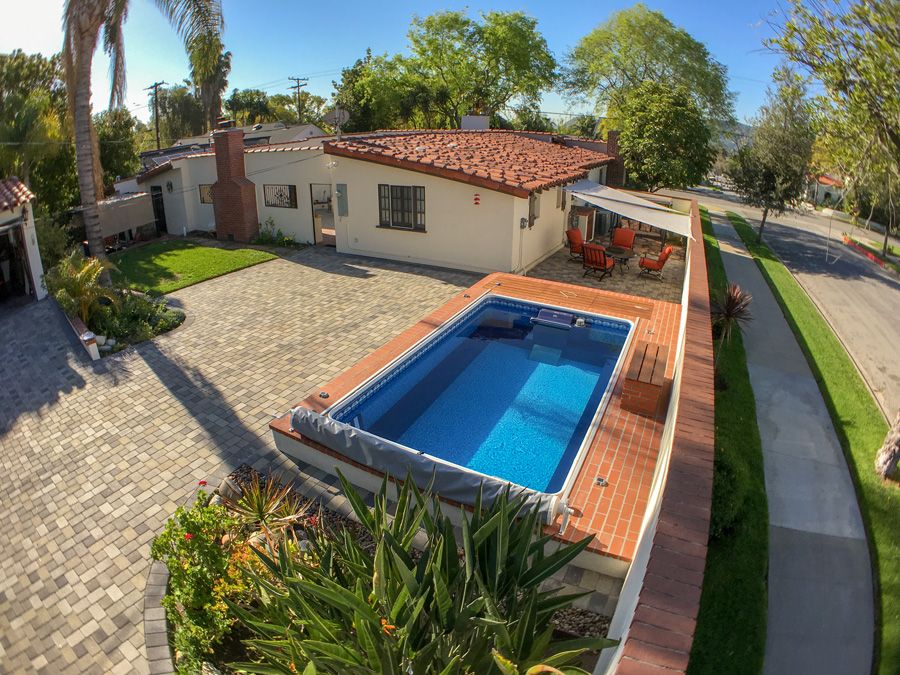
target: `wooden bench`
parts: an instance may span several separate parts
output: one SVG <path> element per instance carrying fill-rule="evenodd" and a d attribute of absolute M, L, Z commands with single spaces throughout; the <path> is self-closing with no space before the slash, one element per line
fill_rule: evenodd
<path fill-rule="evenodd" d="M 621 403 L 623 409 L 633 413 L 648 416 L 656 416 L 665 385 L 665 375 L 668 357 L 668 347 L 643 341 L 639 341 L 635 347 L 623 384 Z"/>

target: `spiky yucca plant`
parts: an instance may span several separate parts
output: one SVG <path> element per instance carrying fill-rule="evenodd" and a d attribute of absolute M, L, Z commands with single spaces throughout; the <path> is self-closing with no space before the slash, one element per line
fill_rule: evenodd
<path fill-rule="evenodd" d="M 232 664 L 237 669 L 255 673 L 428 673 L 515 674 L 543 672 L 584 673 L 571 665 L 586 649 L 601 649 L 616 643 L 600 637 L 554 642 L 551 616 L 581 596 L 539 590 L 542 583 L 583 551 L 593 537 L 546 552 L 552 538 L 543 535 L 539 512 L 527 505 L 525 496 L 506 493 L 482 510 L 480 493 L 472 514 L 464 516 L 461 541 L 457 541 L 453 526 L 431 494 L 421 492 L 409 478 L 397 489 L 394 516 L 388 515 L 388 481 L 384 481 L 371 510 L 341 475 L 344 492 L 375 549 L 367 548 L 345 528 L 328 529 L 321 526 L 308 529 L 310 545 L 302 556 L 292 555 L 284 543 L 273 556 L 257 549 L 257 554 L 270 573 L 267 577 L 247 571 L 257 589 L 258 602 L 246 607 L 230 606 L 254 637 L 246 642 L 260 662 Z M 422 537 L 414 551 L 413 540 Z"/>
<path fill-rule="evenodd" d="M 244 487 L 240 497 L 236 499 L 223 498 L 223 504 L 234 518 L 239 536 L 246 537 L 257 532 L 262 534 L 273 551 L 281 534 L 287 529 L 299 524 L 309 509 L 308 505 L 300 500 L 291 489 L 290 485 L 282 484 L 278 477 L 270 474 L 267 478 L 261 479 L 259 474 L 254 474 L 250 484 Z"/>
<path fill-rule="evenodd" d="M 711 308 L 712 324 L 719 329 L 719 345 L 716 355 L 715 362 L 716 366 L 724 345 L 729 343 L 734 330 L 753 319 L 748 306 L 752 300 L 752 295 L 744 290 L 737 284 L 732 281 L 721 296 L 713 299 Z"/>
<path fill-rule="evenodd" d="M 112 266 L 109 262 L 95 258 L 85 258 L 80 251 L 76 248 L 44 276 L 48 290 L 67 314 L 79 317 L 86 325 L 90 326 L 92 316 L 97 312 L 103 300 L 116 307 L 119 307 L 120 299 L 116 291 L 101 284 L 101 275 Z"/>

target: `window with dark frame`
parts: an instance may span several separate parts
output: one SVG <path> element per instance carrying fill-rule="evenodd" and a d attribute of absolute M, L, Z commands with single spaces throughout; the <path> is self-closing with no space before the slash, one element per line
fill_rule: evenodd
<path fill-rule="evenodd" d="M 264 202 L 267 207 L 291 208 L 298 209 L 296 185 L 270 185 L 266 184 L 264 186 Z"/>
<path fill-rule="evenodd" d="M 211 192 L 212 184 L 199 184 L 199 193 L 200 203 L 205 204 L 212 204 L 213 202 Z"/>
<path fill-rule="evenodd" d="M 378 193 L 379 226 L 421 231 L 425 231 L 425 188 L 421 186 L 407 186 L 378 184 Z"/>

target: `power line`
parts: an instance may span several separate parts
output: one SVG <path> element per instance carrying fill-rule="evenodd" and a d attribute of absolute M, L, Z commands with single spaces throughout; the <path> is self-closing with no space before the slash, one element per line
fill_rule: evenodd
<path fill-rule="evenodd" d="M 158 94 L 158 89 L 161 85 L 168 84 L 163 81 L 158 81 L 143 90 L 153 90 L 154 119 L 155 123 L 156 143 L 157 150 L 161 149 L 159 125 Z"/>
<path fill-rule="evenodd" d="M 297 106 L 297 118 L 299 124 L 301 120 L 302 112 L 300 93 L 301 88 L 307 86 L 308 78 L 290 77 L 288 79 L 295 83 L 290 88 L 296 90 Z"/>

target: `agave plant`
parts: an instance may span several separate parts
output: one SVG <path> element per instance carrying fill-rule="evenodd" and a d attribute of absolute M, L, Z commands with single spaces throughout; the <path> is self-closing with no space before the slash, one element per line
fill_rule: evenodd
<path fill-rule="evenodd" d="M 527 505 L 525 497 L 507 492 L 482 510 L 480 494 L 472 514 L 464 517 L 461 541 L 457 541 L 452 524 L 430 492 L 421 492 L 409 477 L 397 490 L 393 518 L 388 511 L 388 481 L 383 483 L 372 508 L 367 508 L 354 488 L 341 476 L 342 488 L 363 528 L 374 542 L 374 550 L 365 547 L 345 528 L 309 527 L 310 544 L 303 555 L 293 555 L 284 541 L 276 552 L 256 551 L 268 574 L 246 571 L 257 590 L 258 601 L 249 606 L 228 605 L 253 636 L 246 642 L 260 662 L 232 664 L 235 669 L 256 673 L 487 673 L 584 672 L 571 665 L 586 649 L 601 649 L 616 643 L 601 637 L 554 642 L 551 616 L 581 596 L 540 590 L 541 583 L 574 559 L 593 537 L 546 552 L 552 539 L 543 535 L 539 514 Z M 414 552 L 413 541 L 422 538 Z"/>
<path fill-rule="evenodd" d="M 85 258 L 77 248 L 59 262 L 45 277 L 48 290 L 67 314 L 79 317 L 86 325 L 90 325 L 91 319 L 99 310 L 104 301 L 115 307 L 119 306 L 120 299 L 116 291 L 103 285 L 100 280 L 104 272 L 112 267 L 108 261 L 102 261 L 96 258 Z"/>
<path fill-rule="evenodd" d="M 713 299 L 711 310 L 712 322 L 719 332 L 719 347 L 717 351 L 715 361 L 716 366 L 724 345 L 729 343 L 733 332 L 737 327 L 750 321 L 752 317 L 749 307 L 753 295 L 743 290 L 738 284 L 732 282 L 721 296 Z"/>
<path fill-rule="evenodd" d="M 223 498 L 222 503 L 230 512 L 235 521 L 238 534 L 245 537 L 258 533 L 262 535 L 273 551 L 277 548 L 277 542 L 287 529 L 301 524 L 310 506 L 299 499 L 289 486 L 282 484 L 278 477 L 271 474 L 263 480 L 255 473 L 252 479 L 238 498 Z"/>

